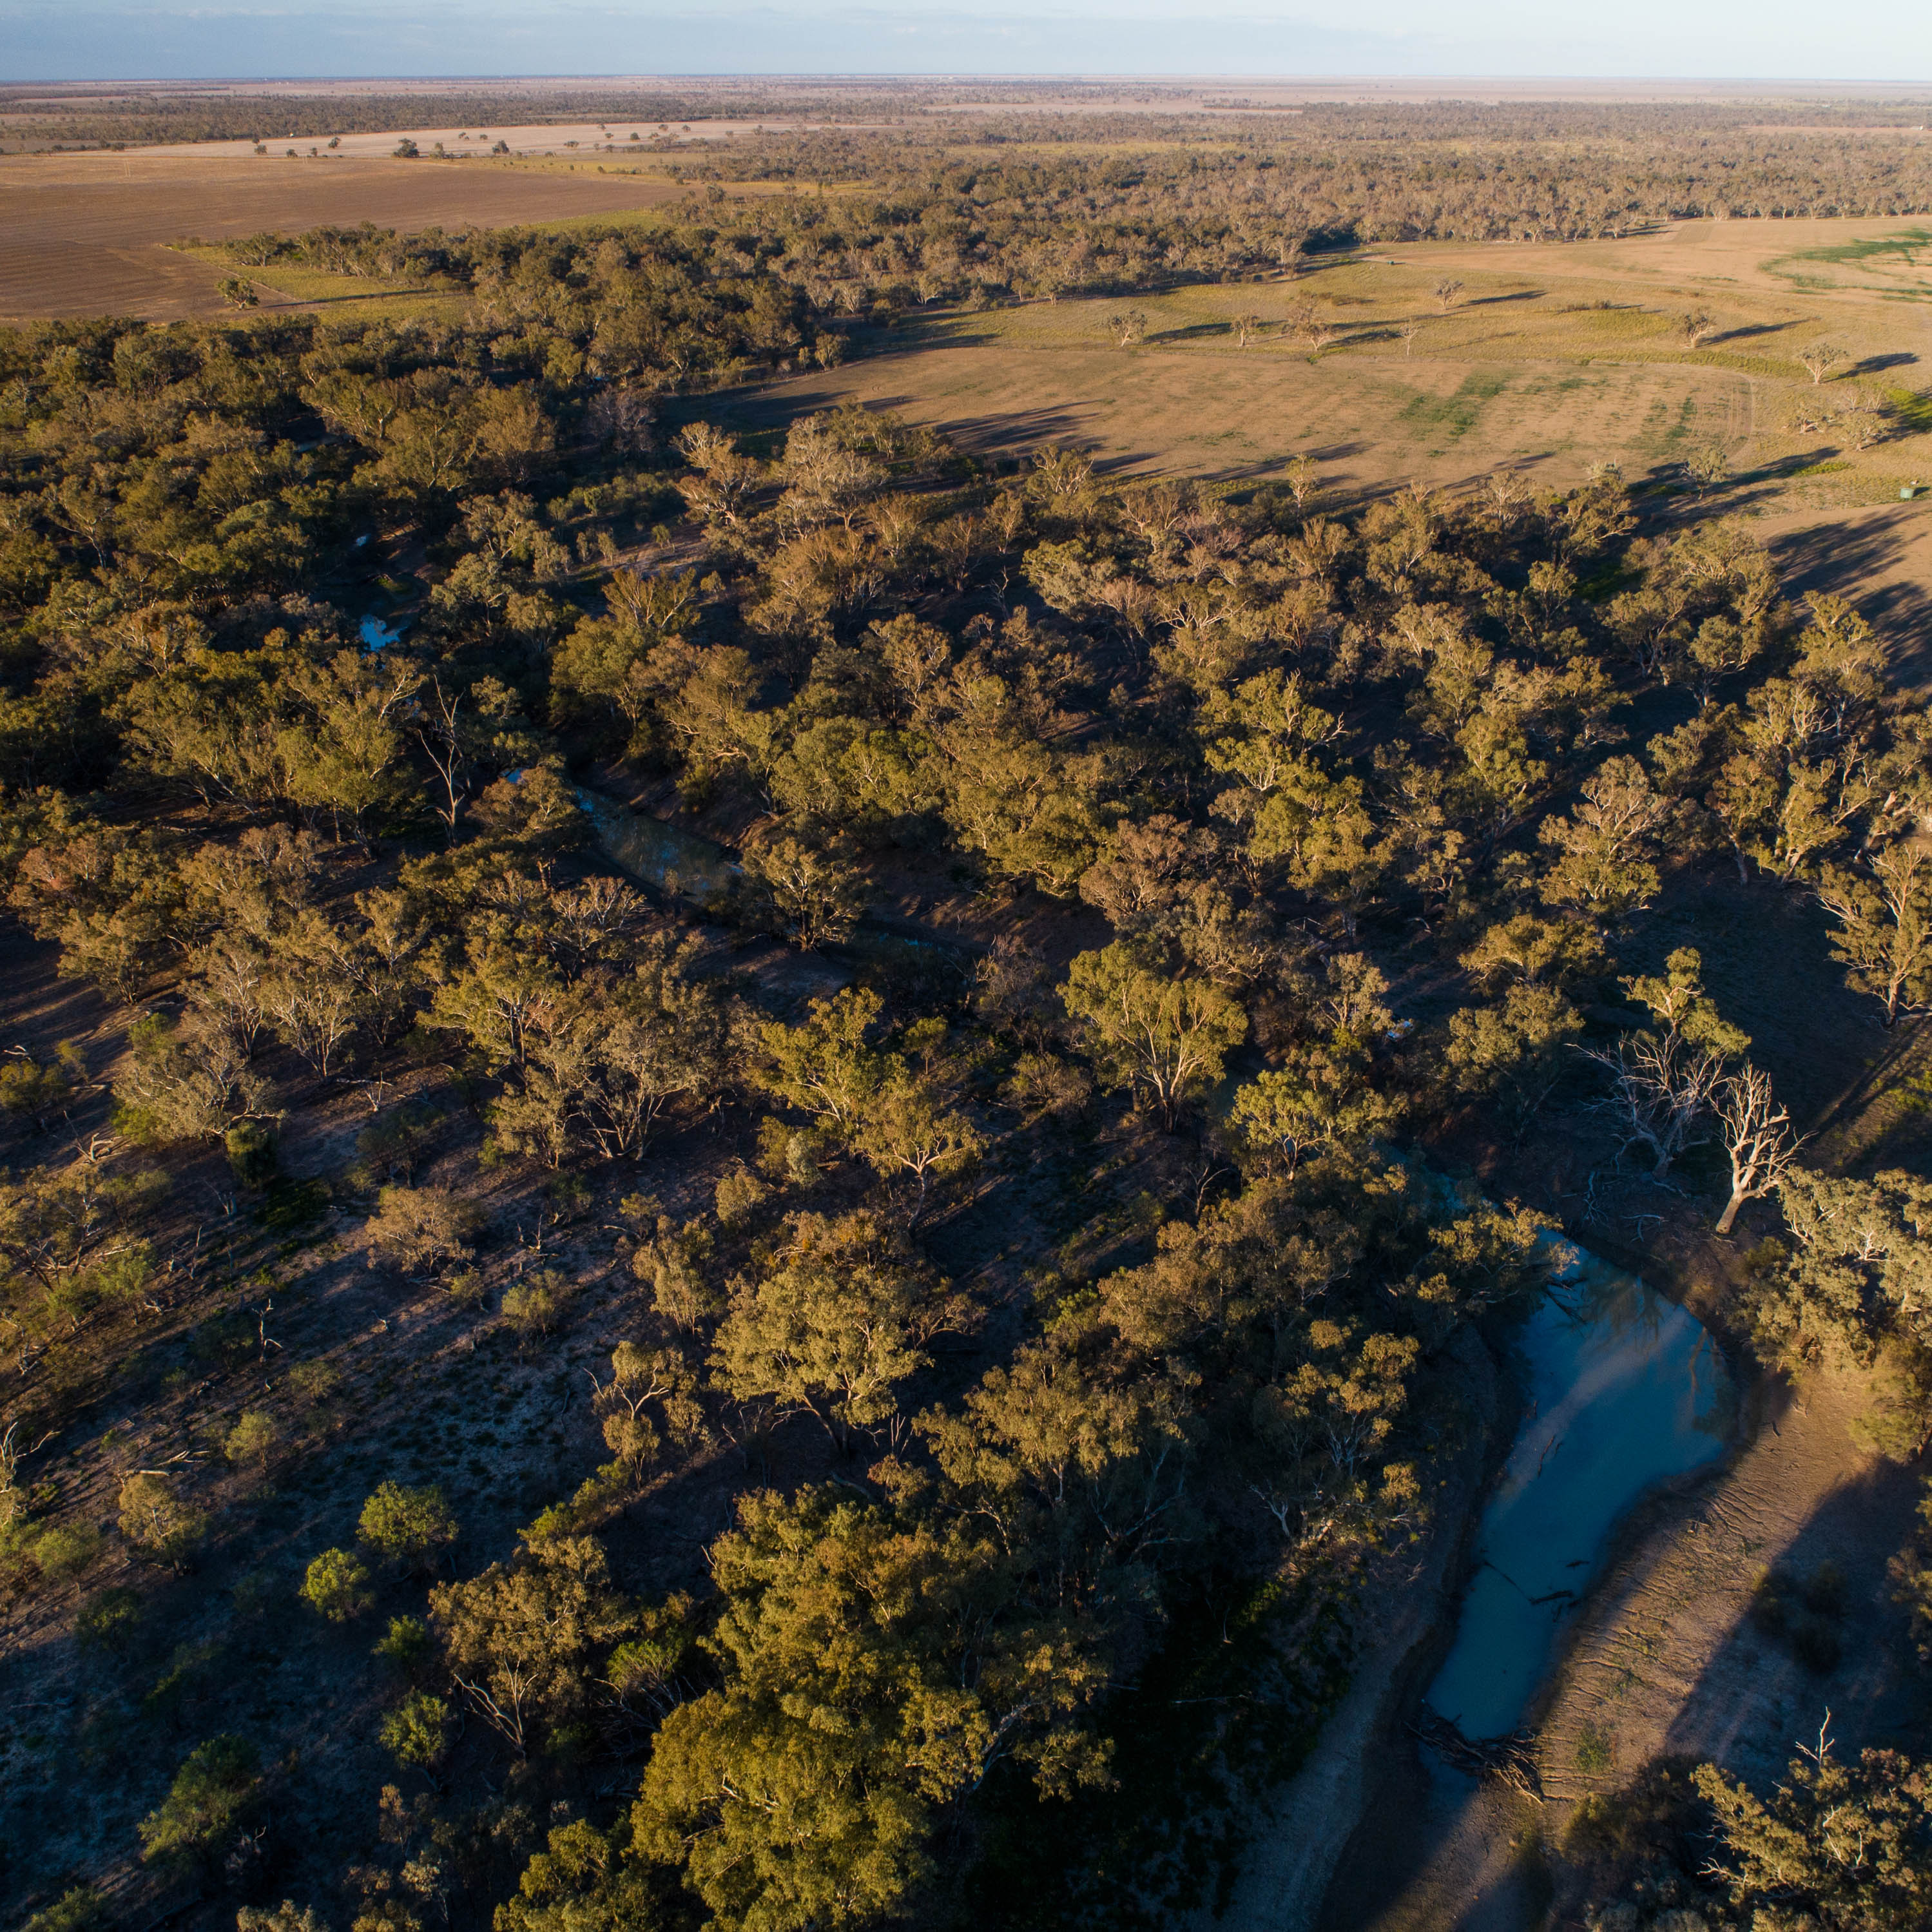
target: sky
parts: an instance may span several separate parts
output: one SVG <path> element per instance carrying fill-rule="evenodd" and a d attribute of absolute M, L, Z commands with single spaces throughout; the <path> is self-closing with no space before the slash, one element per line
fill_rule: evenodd
<path fill-rule="evenodd" d="M 1921 0 L 1866 0 L 1832 7 L 1810 0 L 1625 0 L 1587 7 L 1574 0 L 880 0 L 871 5 L 830 0 L 0 0 L 0 80 L 638 74 L 886 74 L 1672 76 L 1919 82 L 1932 80 L 1932 10 Z"/>

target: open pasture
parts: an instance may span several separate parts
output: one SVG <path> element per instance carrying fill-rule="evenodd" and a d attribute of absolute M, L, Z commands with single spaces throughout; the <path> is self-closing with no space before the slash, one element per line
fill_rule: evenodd
<path fill-rule="evenodd" d="M 1302 454 L 1317 461 L 1329 486 L 1354 496 L 1413 480 L 1448 486 L 1507 466 L 1554 483 L 1573 480 L 1598 460 L 1616 458 L 1638 472 L 1663 466 L 1698 440 L 1734 442 L 1750 436 L 1754 402 L 1749 380 L 1725 369 L 1436 352 L 1403 356 L 1294 353 L 1259 344 L 1238 352 L 1220 338 L 1120 351 L 1100 340 L 1104 305 L 1065 304 L 1049 320 L 1064 323 L 1088 308 L 1086 338 L 1032 339 L 1019 329 L 981 339 L 969 323 L 884 356 L 771 388 L 740 407 L 747 428 L 774 425 L 802 409 L 854 399 L 946 428 L 970 448 L 994 452 L 1066 443 L 1093 452 L 1106 470 L 1190 474 L 1238 484 L 1268 480 Z"/>
<path fill-rule="evenodd" d="M 1445 485 L 1512 466 L 1556 484 L 1614 460 L 1635 478 L 1661 475 L 1706 446 L 1723 448 L 1736 472 L 1769 467 L 1779 482 L 1827 461 L 1834 493 L 1891 494 L 1893 470 L 1932 466 L 1910 407 L 1888 440 L 1844 457 L 1828 437 L 1790 427 L 1794 408 L 1816 388 L 1798 357 L 1814 341 L 1829 338 L 1844 352 L 1828 381 L 1910 397 L 1931 311 L 1870 256 L 1852 262 L 1828 287 L 1794 286 L 1815 265 L 1798 250 L 1849 245 L 1877 224 L 1694 224 L 1657 236 L 1568 246 L 1435 245 L 1366 251 L 1268 284 L 1199 286 L 1131 298 L 1066 301 L 904 323 L 887 352 L 770 388 L 745 406 L 747 425 L 786 416 L 808 401 L 854 398 L 893 406 L 985 446 L 1070 440 L 1115 468 L 1178 470 L 1230 482 L 1264 478 L 1302 454 L 1322 462 L 1336 486 L 1356 493 L 1416 479 Z M 1122 346 L 1114 321 L 1137 313 L 1140 338 Z M 1701 310 L 1712 331 L 1694 346 L 1684 319 Z M 1237 324 L 1253 318 L 1245 347 Z"/>
<path fill-rule="evenodd" d="M 1402 245 L 1316 262 L 1294 280 L 1192 287 L 1154 296 L 1050 302 L 902 323 L 884 352 L 771 386 L 730 406 L 737 427 L 772 433 L 801 410 L 855 400 L 945 428 L 973 448 L 1016 453 L 1052 442 L 1082 448 L 1108 472 L 1184 473 L 1239 488 L 1278 478 L 1298 456 L 1316 463 L 1325 488 L 1344 502 L 1414 482 L 1456 489 L 1507 468 L 1541 487 L 1574 484 L 1598 462 L 1616 462 L 1634 483 L 1702 493 L 1700 504 L 1755 517 L 1799 590 L 1845 589 L 1893 627 L 1925 610 L 1932 535 L 1925 504 L 1899 501 L 1901 484 L 1932 482 L 1932 420 L 1920 395 L 1932 349 L 1932 231 L 1900 220 L 1694 223 L 1616 241 L 1566 244 Z M 1892 412 L 1884 437 L 1861 449 L 1841 418 L 1859 395 Z M 1821 340 L 1842 355 L 1816 384 L 1799 358 Z M 1694 486 L 1686 466 L 1714 453 L 1726 473 Z M 1138 313 L 1140 339 L 1122 346 L 1115 320 Z M 1694 344 L 1684 319 L 1702 314 L 1708 333 Z"/>

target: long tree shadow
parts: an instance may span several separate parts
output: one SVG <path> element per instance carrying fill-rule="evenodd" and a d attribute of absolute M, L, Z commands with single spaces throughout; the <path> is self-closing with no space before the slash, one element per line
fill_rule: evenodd
<path fill-rule="evenodd" d="M 1852 365 L 1846 373 L 1852 376 L 1875 374 L 1889 369 L 1917 364 L 1920 358 L 1915 352 L 1901 350 L 1879 354 L 1868 357 Z"/>
<path fill-rule="evenodd" d="M 1887 1566 L 1911 1534 L 1922 1485 L 1919 1472 L 1903 1462 L 1874 1462 L 1828 1492 L 1789 1546 L 1758 1568 L 1753 1593 L 1693 1684 L 1665 1738 L 1666 1753 L 1716 1761 L 1760 1787 L 1781 1778 L 1798 1740 L 1814 1737 L 1828 1708 L 1841 1758 L 1869 1747 L 1903 1746 L 1918 1754 L 1932 1736 L 1932 1716 L 1920 1691 L 1908 1612 L 1894 1600 Z"/>
<path fill-rule="evenodd" d="M 1928 534 L 1920 514 L 1900 506 L 1852 520 L 1822 523 L 1776 536 L 1768 546 L 1788 594 L 1801 597 L 1822 592 L 1847 596 L 1864 616 L 1884 632 L 1892 653 L 1892 675 L 1907 688 L 1932 683 L 1932 594 L 1911 566 L 1911 546 Z"/>
<path fill-rule="evenodd" d="M 1083 412 L 1103 406 L 1098 400 L 1030 409 L 956 416 L 937 425 L 962 448 L 975 454 L 1022 454 L 1050 444 L 1090 451 L 1098 447 L 1098 440 L 1082 432 Z M 850 395 L 818 382 L 744 392 L 724 398 L 702 398 L 666 412 L 668 423 L 674 424 L 702 416 L 745 437 L 774 435 L 802 417 L 853 401 Z M 922 399 L 908 394 L 890 393 L 864 399 L 862 406 L 878 413 L 915 406 Z M 1149 460 L 1148 453 L 1138 452 L 1108 458 L 1107 468 L 1130 466 Z"/>

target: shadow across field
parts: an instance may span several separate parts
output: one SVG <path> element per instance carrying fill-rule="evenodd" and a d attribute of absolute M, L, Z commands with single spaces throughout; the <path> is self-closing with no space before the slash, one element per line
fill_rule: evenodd
<path fill-rule="evenodd" d="M 1101 439 L 1087 432 L 1083 423 L 1086 413 L 1106 406 L 1102 400 L 1070 399 L 1052 406 L 950 416 L 944 424 L 946 434 L 960 448 L 977 456 L 1018 456 L 1051 445 L 1090 453 L 1101 449 Z M 854 400 L 849 392 L 815 383 L 736 392 L 728 398 L 695 398 L 666 416 L 676 423 L 702 416 L 748 438 L 781 435 L 793 422 L 817 412 L 832 410 Z M 876 412 L 899 411 L 914 408 L 921 399 L 910 394 L 893 392 L 864 398 L 863 406 Z M 1151 452 L 1112 452 L 1095 464 L 1104 474 L 1150 461 Z"/>
<path fill-rule="evenodd" d="M 1932 683 L 1932 594 L 1924 579 L 1924 553 L 1931 531 L 1924 518 L 1900 510 L 1814 525 L 1774 536 L 1768 544 L 1787 594 L 1799 598 L 1822 592 L 1849 596 L 1866 618 L 1885 632 L 1892 652 L 1892 674 L 1908 688 Z"/>
<path fill-rule="evenodd" d="M 1898 367 L 1917 364 L 1919 358 L 1915 352 L 1903 350 L 1873 355 L 1852 364 L 1847 373 L 1853 376 L 1876 374 Z"/>

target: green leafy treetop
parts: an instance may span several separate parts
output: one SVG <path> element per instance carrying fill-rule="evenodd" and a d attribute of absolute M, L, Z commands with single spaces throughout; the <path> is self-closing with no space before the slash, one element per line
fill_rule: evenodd
<path fill-rule="evenodd" d="M 1696 1784 L 1714 1810 L 1723 1850 L 1712 1874 L 1726 1886 L 1732 1905 L 1755 1915 L 1749 1922 L 1764 1932 L 1797 1932 L 1811 1925 L 1858 1932 L 1914 1932 L 1932 1922 L 1932 1772 L 1894 1751 L 1867 1750 L 1854 1767 L 1834 1756 L 1827 1729 L 1822 1726 L 1817 1743 L 1790 1761 L 1786 1780 L 1764 1802 L 1712 1764 L 1697 1767 Z"/>
<path fill-rule="evenodd" d="M 144 1860 L 190 1868 L 218 1862 L 260 1800 L 261 1783 L 260 1756 L 252 1743 L 233 1734 L 221 1734 L 196 1748 L 184 1760 L 163 1802 L 141 1820 L 138 1828 Z"/>

